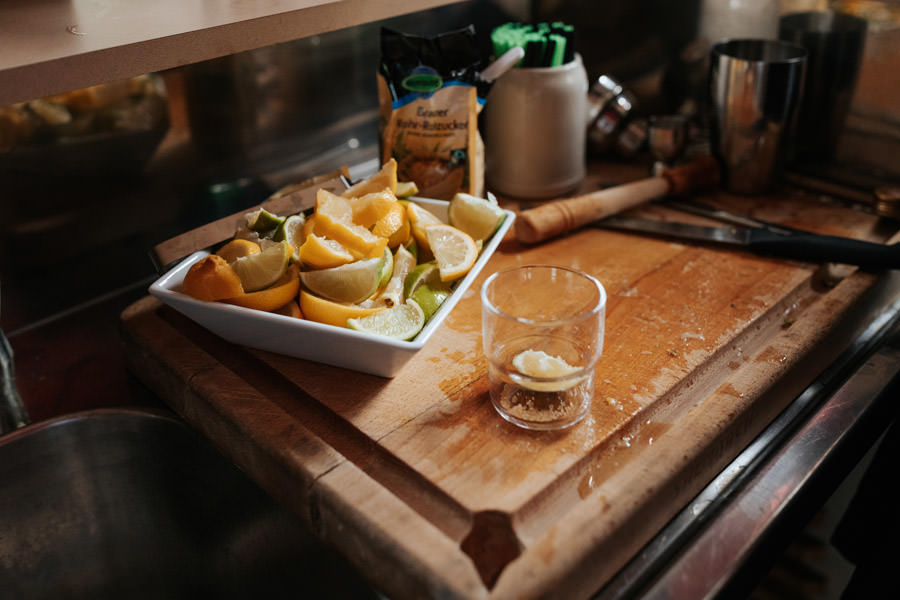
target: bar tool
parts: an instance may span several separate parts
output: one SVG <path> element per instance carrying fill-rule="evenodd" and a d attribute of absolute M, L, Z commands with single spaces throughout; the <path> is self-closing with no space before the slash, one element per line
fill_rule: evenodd
<path fill-rule="evenodd" d="M 557 200 L 519 213 L 515 222 L 516 240 L 528 244 L 537 243 L 570 231 L 599 219 L 607 217 L 667 195 L 712 188 L 719 183 L 719 164 L 711 155 L 698 155 L 689 162 L 669 169 L 659 175 L 592 192 L 575 197 Z"/>

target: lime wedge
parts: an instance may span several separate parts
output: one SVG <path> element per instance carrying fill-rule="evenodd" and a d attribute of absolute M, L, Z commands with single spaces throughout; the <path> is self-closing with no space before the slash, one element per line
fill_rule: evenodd
<path fill-rule="evenodd" d="M 364 317 L 347 319 L 348 327 L 355 330 L 399 340 L 409 340 L 416 336 L 425 325 L 425 315 L 421 307 L 414 301 L 409 301 Z"/>
<path fill-rule="evenodd" d="M 413 236 L 406 245 L 407 251 L 418 261 L 419 249 L 418 244 L 415 238 Z"/>
<path fill-rule="evenodd" d="M 274 232 L 273 237 L 273 241 L 286 241 L 295 249 L 295 258 L 299 258 L 298 251 L 304 242 L 303 227 L 306 221 L 305 217 L 302 214 L 290 216 L 284 219 Z"/>
<path fill-rule="evenodd" d="M 452 293 L 448 287 L 433 287 L 427 283 L 423 283 L 415 289 L 410 298 L 418 304 L 422 309 L 424 313 L 426 322 L 431 319 L 443 303 Z"/>
<path fill-rule="evenodd" d="M 427 283 L 429 284 L 436 285 L 440 283 L 440 278 L 439 269 L 436 262 L 432 261 L 418 265 L 412 269 L 406 277 L 404 281 L 403 293 L 405 298 L 410 298 L 415 291 L 419 286 Z"/>
<path fill-rule="evenodd" d="M 300 277 L 303 284 L 314 294 L 333 301 L 355 304 L 363 301 L 371 296 L 377 291 L 381 277 L 381 269 L 384 261 L 384 257 L 359 260 L 337 267 L 300 272 Z"/>
<path fill-rule="evenodd" d="M 285 219 L 261 208 L 253 212 L 246 214 L 247 224 L 249 229 L 263 235 L 269 235 L 273 234 Z"/>
<path fill-rule="evenodd" d="M 487 199 L 464 193 L 457 193 L 450 201 L 448 207 L 448 220 L 449 224 L 467 233 L 475 240 L 484 240 L 490 237 L 498 228 L 504 217 L 504 212 L 492 195 Z"/>
<path fill-rule="evenodd" d="M 280 279 L 287 269 L 292 253 L 291 246 L 287 242 L 272 243 L 257 254 L 252 254 L 235 260 L 231 265 L 240 278 L 245 292 L 251 292 L 267 288 Z"/>

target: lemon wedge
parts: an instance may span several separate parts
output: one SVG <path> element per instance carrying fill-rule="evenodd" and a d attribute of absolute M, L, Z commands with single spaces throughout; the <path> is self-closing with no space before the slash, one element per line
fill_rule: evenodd
<path fill-rule="evenodd" d="M 362 307 L 358 305 L 334 302 L 315 295 L 301 288 L 299 294 L 299 305 L 302 313 L 306 319 L 340 327 L 347 327 L 349 319 L 358 318 L 374 314 L 387 309 L 385 306 L 371 307 Z"/>
<path fill-rule="evenodd" d="M 512 361 L 513 366 L 520 374 L 512 374 L 511 378 L 524 387 L 535 391 L 550 392 L 563 391 L 573 387 L 585 379 L 585 375 L 570 377 L 578 373 L 582 370 L 568 363 L 560 357 L 548 354 L 542 350 L 525 350 L 514 357 Z M 547 379 L 551 381 L 535 381 L 529 378 Z"/>
<path fill-rule="evenodd" d="M 429 250 L 430 248 L 426 233 L 428 227 L 444 224 L 438 217 L 420 205 L 414 202 L 407 202 L 407 213 L 411 228 L 411 233 L 421 250 Z"/>
<path fill-rule="evenodd" d="M 229 241 L 215 253 L 225 259 L 228 263 L 232 263 L 236 260 L 253 254 L 257 254 L 261 252 L 260 246 L 257 242 L 240 238 L 236 238 Z"/>
<path fill-rule="evenodd" d="M 339 242 L 310 233 L 306 236 L 303 244 L 299 247 L 297 254 L 300 261 L 314 269 L 333 268 L 354 261 L 354 256 Z"/>
<path fill-rule="evenodd" d="M 467 233 L 475 240 L 484 240 L 488 238 L 495 232 L 502 222 L 505 214 L 503 210 L 492 195 L 487 199 L 464 193 L 457 193 L 450 201 L 448 207 L 448 220 L 449 224 Z"/>
<path fill-rule="evenodd" d="M 291 265 L 277 281 L 267 288 L 225 299 L 223 302 L 247 308 L 263 311 L 274 311 L 291 303 L 297 296 L 299 289 L 300 281 L 298 277 L 298 269 L 297 265 Z"/>
<path fill-rule="evenodd" d="M 398 198 L 408 198 L 418 193 L 419 189 L 416 183 L 411 181 L 404 182 L 398 182 L 396 187 L 395 194 Z"/>
<path fill-rule="evenodd" d="M 382 165 L 381 169 L 377 172 L 351 186 L 341 194 L 346 198 L 362 196 L 368 193 L 377 192 L 388 188 L 393 194 L 397 187 L 397 163 L 395 159 L 391 158 Z"/>
<path fill-rule="evenodd" d="M 478 255 L 478 246 L 470 235 L 452 226 L 443 224 L 439 225 L 432 225 L 425 230 L 428 243 L 437 263 L 441 280 L 445 282 L 453 281 L 462 277 L 473 267 Z"/>

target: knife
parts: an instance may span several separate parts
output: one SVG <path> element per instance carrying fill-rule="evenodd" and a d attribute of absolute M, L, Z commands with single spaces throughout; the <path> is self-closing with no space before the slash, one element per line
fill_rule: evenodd
<path fill-rule="evenodd" d="M 164 273 L 181 259 L 198 250 L 205 249 L 233 237 L 238 228 L 246 223 L 246 214 L 261 207 L 277 215 L 295 214 L 314 207 L 318 188 L 326 189 L 335 193 L 340 193 L 347 189 L 349 182 L 346 166 L 335 171 L 322 175 L 282 188 L 258 206 L 248 208 L 178 235 L 154 246 L 149 253 L 151 260 L 159 273 Z"/>
<path fill-rule="evenodd" d="M 764 227 L 709 226 L 618 216 L 612 216 L 594 223 L 599 227 L 625 231 L 648 233 L 661 236 L 685 239 L 743 249 L 757 254 L 809 262 L 833 262 L 854 265 L 871 269 L 900 269 L 900 243 L 888 245 L 843 237 L 793 231 L 786 233 L 775 232 Z"/>

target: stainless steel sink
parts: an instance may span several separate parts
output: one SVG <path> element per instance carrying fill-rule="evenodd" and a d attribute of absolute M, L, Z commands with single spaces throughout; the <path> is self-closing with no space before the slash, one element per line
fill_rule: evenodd
<path fill-rule="evenodd" d="M 94 410 L 28 426 L 0 438 L 0 596 L 7 598 L 185 598 L 378 597 L 339 555 L 315 540 L 297 517 L 277 504 L 201 437 L 169 413 L 140 410 Z"/>

